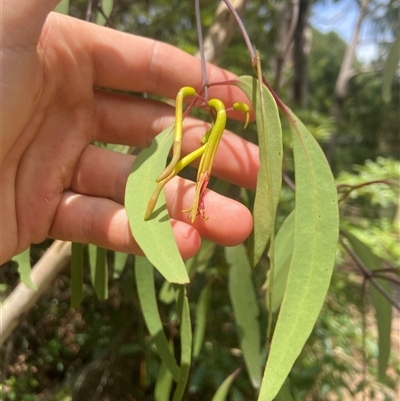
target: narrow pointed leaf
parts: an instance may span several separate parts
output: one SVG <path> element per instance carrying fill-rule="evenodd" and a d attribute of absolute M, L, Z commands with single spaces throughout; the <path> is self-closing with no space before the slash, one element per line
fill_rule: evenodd
<path fill-rule="evenodd" d="M 154 397 L 155 401 L 169 401 L 170 399 L 171 388 L 172 388 L 173 377 L 171 373 L 164 363 L 162 362 L 158 375 L 154 391 Z M 172 346 L 170 348 L 172 353 Z"/>
<path fill-rule="evenodd" d="M 18 270 L 20 277 L 21 281 L 29 288 L 34 291 L 38 290 L 37 289 L 37 286 L 32 282 L 31 277 L 31 273 L 30 252 L 30 248 L 27 248 L 26 250 L 12 258 L 13 260 L 14 261 L 18 263 Z"/>
<path fill-rule="evenodd" d="M 115 278 L 119 278 L 123 271 L 127 261 L 128 255 L 128 254 L 121 252 L 114 252 L 114 262 L 113 277 Z"/>
<path fill-rule="evenodd" d="M 184 286 L 179 286 L 178 293 L 178 298 L 177 302 L 178 306 L 178 312 L 180 319 L 180 333 L 181 347 L 180 370 L 180 375 L 173 398 L 173 401 L 182 401 L 188 381 L 192 357 L 192 330 L 191 326 L 189 302 L 186 294 L 186 290 Z"/>
<path fill-rule="evenodd" d="M 392 307 L 385 297 L 371 284 L 370 289 L 372 301 L 374 306 L 378 330 L 378 342 L 379 356 L 378 363 L 379 379 L 383 381 L 386 377 L 386 371 L 389 359 L 391 347 Z M 379 258 L 373 253 L 369 247 L 352 234 L 347 232 L 343 233 L 350 243 L 354 251 L 365 265 L 365 266 L 372 271 L 382 269 L 382 264 Z M 388 281 L 376 278 L 376 280 L 385 290 L 389 295 L 391 292 L 391 286 Z"/>
<path fill-rule="evenodd" d="M 276 312 L 280 307 L 286 287 L 286 283 L 293 251 L 294 243 L 294 212 L 292 212 L 285 220 L 278 232 L 275 239 L 275 249 L 274 256 L 275 260 L 274 267 L 274 279 L 271 284 L 271 274 L 272 270 L 270 269 L 267 274 L 267 308 L 273 312 Z"/>
<path fill-rule="evenodd" d="M 296 193 L 294 247 L 286 285 L 286 289 L 273 335 L 270 351 L 263 377 L 263 381 L 258 401 L 271 401 L 279 391 L 311 332 L 318 317 L 328 289 L 333 269 L 338 238 L 338 209 L 336 189 L 331 170 L 321 149 L 316 141 L 299 119 L 289 109 L 285 109 L 291 127 L 295 167 Z"/>
<path fill-rule="evenodd" d="M 233 308 L 236 323 L 238 330 L 240 345 L 248 374 L 251 380 L 253 387 L 259 388 L 261 379 L 260 344 L 260 328 L 258 319 L 259 313 L 259 308 L 252 278 L 252 269 L 249 262 L 245 247 L 242 244 L 237 246 L 225 248 L 225 252 L 227 261 L 230 266 L 229 273 L 229 294 Z"/>
<path fill-rule="evenodd" d="M 89 244 L 89 257 L 91 269 L 91 278 L 92 282 L 96 295 L 99 300 L 104 300 L 108 298 L 108 273 L 106 255 L 106 250 L 103 248 L 95 246 L 96 245 Z"/>
<path fill-rule="evenodd" d="M 165 162 L 173 140 L 172 127 L 169 127 L 154 139 L 151 147 L 141 152 L 133 164 L 127 183 L 125 195 L 125 205 L 132 233 L 135 239 L 150 262 L 170 283 L 188 283 L 189 279 L 185 265 L 178 250 L 173 234 L 169 216 L 166 208 L 164 192 L 162 191 L 152 217 L 147 221 L 143 220 L 148 202 L 156 186 L 156 179 L 165 166 Z"/>
<path fill-rule="evenodd" d="M 287 380 L 283 385 L 278 393 L 275 398 L 274 401 L 294 401 L 294 399 L 289 387 Z"/>
<path fill-rule="evenodd" d="M 176 381 L 178 381 L 180 376 L 180 371 L 164 331 L 161 319 L 159 313 L 156 299 L 156 295 L 154 283 L 154 274 L 153 267 L 146 258 L 136 256 L 135 272 L 138 295 L 144 319 L 147 327 L 157 348 L 159 354 L 162 360 L 170 371 Z"/>
<path fill-rule="evenodd" d="M 238 368 L 224 380 L 213 397 L 211 401 L 225 401 L 230 389 L 232 384 L 234 380 L 240 372 L 242 368 Z"/>
<path fill-rule="evenodd" d="M 79 306 L 83 298 L 83 244 L 79 243 L 72 243 L 71 248 L 71 307 L 77 309 Z"/>
<path fill-rule="evenodd" d="M 253 232 L 249 240 L 248 249 L 250 262 L 253 267 L 258 263 L 266 247 L 271 236 L 274 232 L 274 228 L 275 216 L 279 200 L 282 182 L 282 158 L 283 154 L 281 125 L 278 110 L 275 102 L 272 96 L 265 86 L 262 84 L 262 98 L 260 95 L 258 80 L 249 76 L 239 77 L 236 84 L 246 95 L 249 99 L 255 111 L 259 144 L 260 168 L 258 173 L 255 200 L 253 212 L 254 227 Z"/>
<path fill-rule="evenodd" d="M 69 11 L 69 0 L 61 0 L 55 8 L 54 11 L 63 14 L 68 15 Z"/>
<path fill-rule="evenodd" d="M 207 318 L 208 312 L 211 296 L 211 287 L 208 283 L 202 290 L 199 297 L 196 308 L 196 324 L 194 332 L 193 347 L 193 358 L 197 358 L 199 355 L 203 344 L 206 327 Z"/>
<path fill-rule="evenodd" d="M 113 0 L 102 0 L 101 3 L 102 10 L 107 18 L 109 18 L 113 8 Z M 96 17 L 96 24 L 101 25 L 105 25 L 107 21 L 106 20 L 106 19 L 100 11 L 98 11 Z"/>

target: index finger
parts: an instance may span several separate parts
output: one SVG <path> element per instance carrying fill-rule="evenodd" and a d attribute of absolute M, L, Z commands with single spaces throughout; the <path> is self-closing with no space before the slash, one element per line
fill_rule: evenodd
<path fill-rule="evenodd" d="M 151 39 L 121 32 L 58 14 L 53 13 L 48 17 L 63 20 L 57 24 L 64 33 L 67 40 L 74 40 L 71 36 L 71 32 L 79 32 L 80 45 L 91 55 L 94 72 L 94 85 L 102 87 L 139 92 L 146 92 L 171 98 L 175 98 L 176 94 L 182 86 L 192 86 L 197 90 L 201 90 L 202 82 L 201 63 L 199 59 L 171 45 Z M 227 86 L 223 85 L 210 88 L 210 96 L 219 98 L 228 106 L 237 101 L 246 101 L 245 95 L 237 88 L 231 85 Z M 228 71 L 207 63 L 207 74 L 210 82 L 220 82 L 234 80 L 236 76 Z"/>

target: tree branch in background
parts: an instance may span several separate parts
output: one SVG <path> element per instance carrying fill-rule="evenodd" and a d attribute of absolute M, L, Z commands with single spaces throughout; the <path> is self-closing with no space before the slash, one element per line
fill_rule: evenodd
<path fill-rule="evenodd" d="M 395 308 L 400 312 L 400 305 L 396 301 L 381 285 L 376 279 L 374 273 L 369 270 L 358 256 L 351 247 L 346 244 L 342 237 L 339 237 L 339 241 L 346 251 L 351 257 L 363 274 L 365 279 L 369 281 L 382 296 Z M 382 279 L 387 279 L 380 275 L 379 277 Z"/>
<path fill-rule="evenodd" d="M 224 50 L 232 40 L 236 27 L 239 23 L 236 17 L 242 15 L 245 9 L 246 4 L 248 0 L 233 0 L 231 3 L 222 1 L 220 3 L 215 14 L 214 20 L 204 40 L 204 56 L 206 61 L 212 63 L 217 64 Z M 249 48 L 248 40 L 246 40 L 246 35 L 243 35 L 246 42 Z M 200 51 L 195 55 L 200 58 Z"/>
<path fill-rule="evenodd" d="M 43 255 L 40 260 L 36 263 L 32 270 L 31 277 L 32 281 L 37 287 L 36 291 L 29 289 L 22 281 L 18 285 L 0 306 L 0 315 L 1 319 L 0 330 L 0 346 L 2 346 L 7 339 L 19 324 L 21 317 L 34 307 L 39 299 L 43 294 L 52 284 L 58 275 L 69 263 L 71 255 L 71 242 L 55 241 L 53 243 Z"/>
<path fill-rule="evenodd" d="M 346 50 L 335 86 L 334 97 L 334 102 L 331 114 L 333 116 L 335 123 L 335 131 L 333 132 L 327 148 L 326 155 L 329 163 L 332 164 L 337 142 L 339 128 L 338 123 L 342 114 L 342 108 L 343 102 L 348 92 L 348 86 L 350 79 L 354 76 L 354 72 L 352 66 L 356 56 L 356 50 L 358 43 L 362 25 L 368 13 L 368 7 L 371 0 L 362 0 L 360 4 L 360 8 L 356 24 L 353 33 L 351 41 Z"/>
<path fill-rule="evenodd" d="M 279 38 L 280 38 L 278 46 L 278 54 L 275 73 L 275 80 L 273 86 L 274 90 L 278 93 L 281 84 L 282 74 L 290 51 L 294 40 L 294 34 L 298 21 L 300 0 L 292 0 L 290 4 L 283 2 L 278 3 L 276 7 L 280 8 L 281 20 L 279 31 L 280 31 Z"/>

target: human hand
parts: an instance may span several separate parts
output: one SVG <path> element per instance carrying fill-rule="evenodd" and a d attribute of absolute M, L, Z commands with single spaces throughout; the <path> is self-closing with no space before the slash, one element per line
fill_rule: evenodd
<path fill-rule="evenodd" d="M 2 108 L 1 193 L 1 264 L 31 245 L 48 237 L 86 243 L 129 253 L 140 253 L 140 249 L 132 237 L 123 203 L 125 185 L 134 157 L 91 146 L 92 141 L 125 144 L 142 147 L 150 145 L 151 139 L 174 121 L 174 109 L 165 103 L 141 98 L 135 98 L 100 90 L 93 87 L 150 93 L 173 98 L 183 85 L 201 88 L 201 72 L 200 61 L 171 46 L 148 39 L 126 34 L 54 13 L 47 15 L 56 4 L 56 0 L 22 0 L 17 9 L 11 0 L 3 0 Z M 192 225 L 181 209 L 191 206 L 195 184 L 176 177 L 166 187 L 167 205 L 179 250 L 184 258 L 192 256 L 198 249 L 202 236 L 223 245 L 234 245 L 245 240 L 252 228 L 251 212 L 237 202 L 208 190 L 205 199 L 209 220 L 199 219 Z M 213 170 L 215 175 L 244 187 L 254 187 L 259 164 L 257 147 L 232 134 L 226 132 L 220 145 Z M 206 124 L 189 117 L 185 122 L 185 134 L 182 151 L 185 155 L 199 146 L 199 140 L 205 131 Z M 228 105 L 245 98 L 237 88 L 217 86 L 210 91 L 210 96 L 217 96 Z M 208 66 L 209 79 L 212 83 L 232 79 L 233 75 L 216 67 Z"/>

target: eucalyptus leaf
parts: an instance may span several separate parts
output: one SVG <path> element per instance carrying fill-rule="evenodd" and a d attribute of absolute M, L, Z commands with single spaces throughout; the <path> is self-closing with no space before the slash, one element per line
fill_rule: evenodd
<path fill-rule="evenodd" d="M 128 258 L 128 254 L 126 253 L 114 251 L 114 260 L 113 277 L 115 278 L 119 278 L 123 271 L 126 264 Z"/>
<path fill-rule="evenodd" d="M 269 270 L 267 274 L 267 292 L 266 301 L 268 310 L 275 312 L 279 309 L 283 298 L 286 287 L 286 283 L 294 246 L 294 210 L 285 220 L 278 232 L 275 239 L 275 247 L 274 258 L 275 258 L 273 274 L 274 279 L 271 283 L 272 269 Z"/>
<path fill-rule="evenodd" d="M 69 0 L 61 0 L 57 5 L 54 10 L 56 12 L 63 14 L 68 15 L 69 11 Z"/>
<path fill-rule="evenodd" d="M 225 247 L 225 253 L 227 261 L 230 266 L 229 273 L 229 293 L 235 317 L 239 337 L 240 345 L 248 374 L 254 388 L 259 388 L 261 380 L 261 373 L 260 328 L 258 319 L 259 313 L 259 308 L 252 278 L 252 269 L 249 262 L 245 247 L 242 244 L 234 247 Z"/>
<path fill-rule="evenodd" d="M 180 284 L 178 291 L 178 296 L 177 303 L 180 322 L 181 357 L 180 360 L 180 376 L 173 397 L 173 401 L 181 401 L 183 398 L 188 380 L 190 371 L 192 355 L 192 332 L 190 316 L 190 309 L 185 287 Z"/>
<path fill-rule="evenodd" d="M 108 274 L 106 254 L 106 250 L 103 248 L 95 246 L 96 245 L 89 244 L 89 257 L 91 269 L 91 278 L 92 282 L 96 295 L 99 300 L 104 300 L 108 298 Z"/>
<path fill-rule="evenodd" d="M 154 397 L 155 401 L 170 401 L 170 394 L 172 386 L 173 378 L 172 374 L 163 362 L 162 363 L 158 375 L 155 386 L 154 393 Z M 170 348 L 172 353 L 172 346 Z"/>
<path fill-rule="evenodd" d="M 164 192 L 162 191 L 152 217 L 145 222 L 144 215 L 148 202 L 156 186 L 156 179 L 165 166 L 165 162 L 173 140 L 173 127 L 170 126 L 154 139 L 150 148 L 146 149 L 139 154 L 134 163 L 126 185 L 125 198 L 125 205 L 132 233 L 138 244 L 150 262 L 165 278 L 168 282 L 181 284 L 190 282 L 187 271 L 176 244 L 166 206 Z"/>
<path fill-rule="evenodd" d="M 103 12 L 108 19 L 111 14 L 113 7 L 113 0 L 101 0 L 100 4 Z M 107 21 L 106 19 L 100 11 L 97 11 L 96 18 L 96 24 L 101 25 L 105 25 Z"/>
<path fill-rule="evenodd" d="M 213 395 L 212 401 L 225 401 L 230 389 L 232 384 L 234 380 L 240 372 L 242 368 L 238 368 L 232 373 L 222 382 L 214 396 Z"/>
<path fill-rule="evenodd" d="M 378 347 L 379 351 L 378 368 L 379 379 L 383 381 L 386 379 L 386 371 L 388 364 L 391 348 L 392 307 L 386 298 L 371 284 L 370 287 L 371 296 L 374 307 L 378 330 Z M 369 247 L 349 232 L 344 233 L 354 251 L 367 268 L 373 271 L 382 269 L 382 264 L 379 258 L 373 253 Z M 388 281 L 377 278 L 376 280 L 389 295 L 391 292 L 391 286 Z"/>
<path fill-rule="evenodd" d="M 258 263 L 271 237 L 274 233 L 275 215 L 279 201 L 282 182 L 282 157 L 283 157 L 281 125 L 277 106 L 271 94 L 264 85 L 261 85 L 262 91 L 261 97 L 259 81 L 253 77 L 247 76 L 238 77 L 236 84 L 246 95 L 249 99 L 255 111 L 259 146 L 260 168 L 258 173 L 255 200 L 253 212 L 253 218 L 254 222 L 253 231 L 249 239 L 248 248 L 250 262 L 253 267 Z"/>
<path fill-rule="evenodd" d="M 147 327 L 157 348 L 159 354 L 162 360 L 173 376 L 176 381 L 178 381 L 180 377 L 180 369 L 170 348 L 170 346 L 164 331 L 162 322 L 159 314 L 154 283 L 154 272 L 153 267 L 146 258 L 137 256 L 135 266 L 135 272 L 138 295 L 144 319 Z"/>
<path fill-rule="evenodd" d="M 14 261 L 18 263 L 18 272 L 20 276 L 21 281 L 29 288 L 34 291 L 38 290 L 36 285 L 35 285 L 31 279 L 31 269 L 32 271 L 30 260 L 30 247 L 26 249 L 26 250 L 12 258 L 13 260 Z"/>
<path fill-rule="evenodd" d="M 71 307 L 77 309 L 79 306 L 83 298 L 83 259 L 84 251 L 83 244 L 79 243 L 72 243 L 71 248 Z"/>
<path fill-rule="evenodd" d="M 286 289 L 273 335 L 258 401 L 272 401 L 283 384 L 312 330 L 319 314 L 328 290 L 334 264 L 338 238 L 338 224 L 339 220 L 336 187 L 331 171 L 324 154 L 316 141 L 299 119 L 286 107 L 285 112 L 291 126 L 295 167 L 296 190 L 294 241 L 294 247 L 286 285 Z"/>
<path fill-rule="evenodd" d="M 193 358 L 197 358 L 199 355 L 203 344 L 206 327 L 207 318 L 209 306 L 211 298 L 211 287 L 208 283 L 202 290 L 199 297 L 196 307 L 196 324 L 194 332 L 193 341 Z"/>

